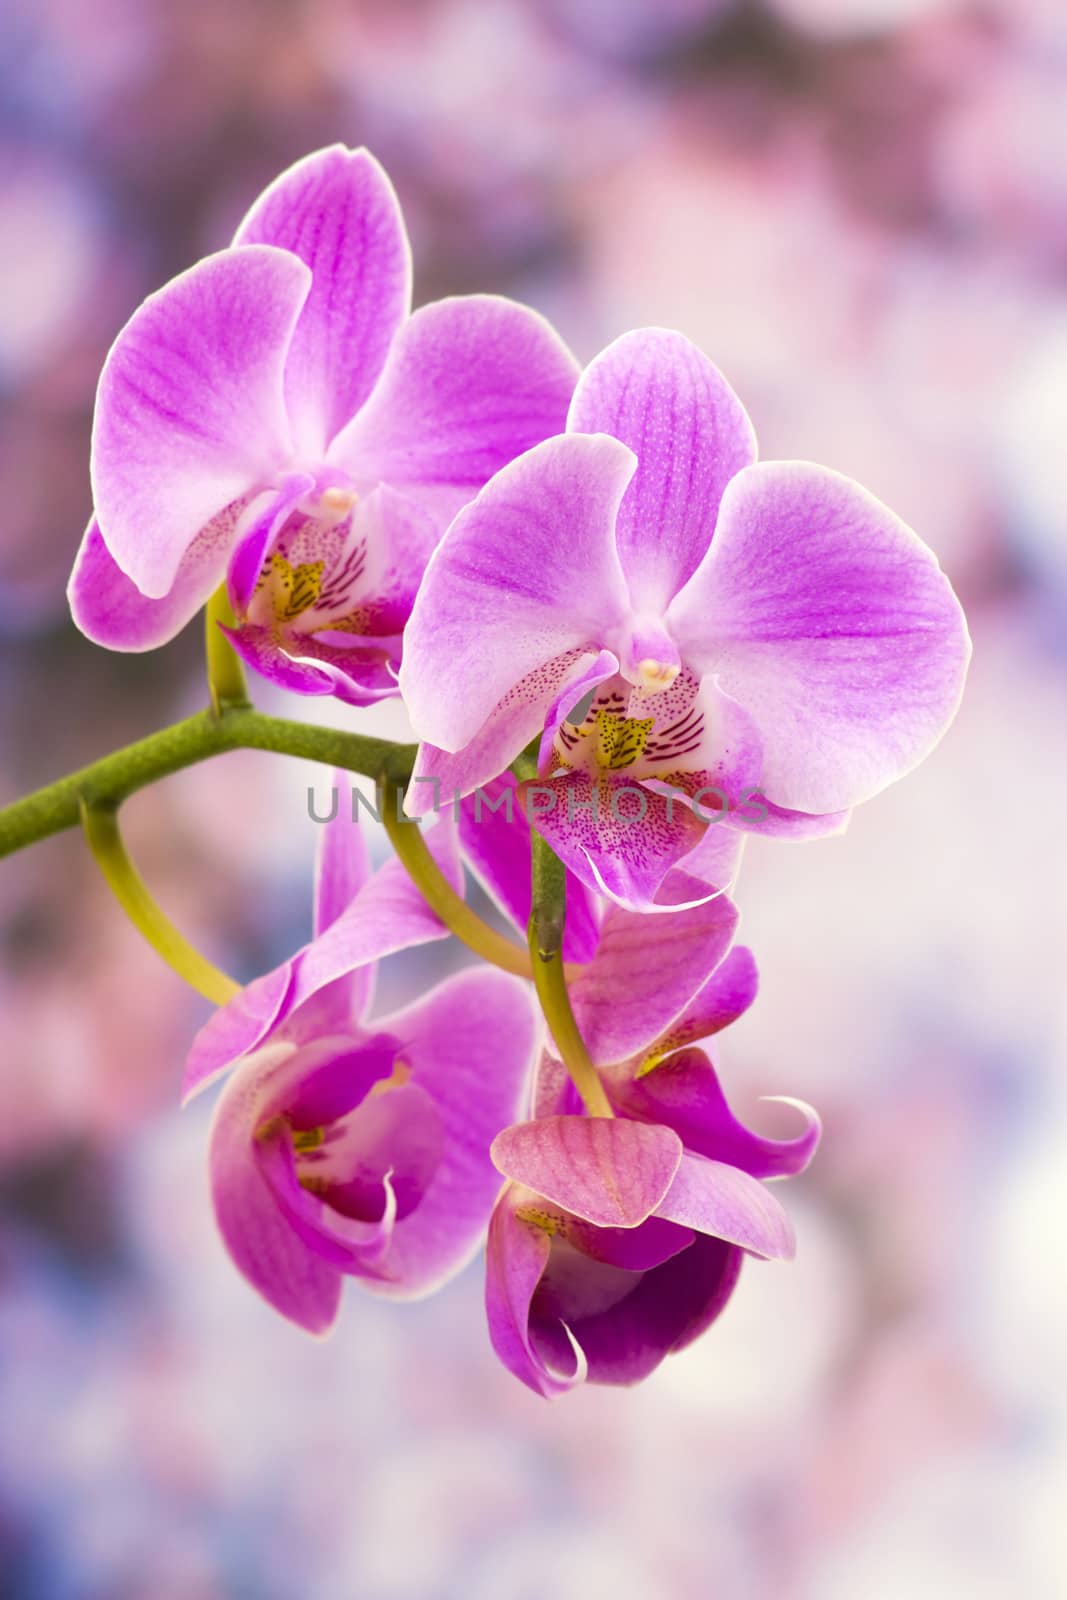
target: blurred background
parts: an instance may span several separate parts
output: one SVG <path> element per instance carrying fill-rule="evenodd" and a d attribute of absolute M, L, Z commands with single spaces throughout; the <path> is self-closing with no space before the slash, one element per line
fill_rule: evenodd
<path fill-rule="evenodd" d="M 351 1288 L 339 1331 L 321 1347 L 275 1318 L 228 1265 L 208 1214 L 203 1158 L 208 1105 L 179 1114 L 176 1089 L 187 1042 L 208 1011 L 125 926 L 74 836 L 45 843 L 0 867 L 0 1593 L 27 1600 L 694 1600 L 987 1600 L 1067 1593 L 1066 985 L 1067 737 L 1067 15 L 1060 0 L 181 0 L 5 0 L 0 23 L 0 799 L 10 798 L 203 703 L 198 629 L 154 657 L 110 657 L 77 637 L 65 615 L 63 585 L 90 506 L 86 458 L 95 378 L 114 333 L 146 293 L 226 239 L 258 189 L 292 159 L 333 140 L 370 145 L 396 181 L 414 242 L 418 299 L 491 288 L 528 300 L 551 316 L 583 360 L 628 326 L 680 327 L 722 367 L 755 418 L 764 456 L 811 457 L 863 480 L 934 546 L 969 610 L 976 652 L 959 722 L 921 771 L 865 808 L 842 839 L 804 846 L 752 841 L 737 897 L 764 975 L 761 999 L 717 1053 L 737 1108 L 774 1132 L 767 1092 L 811 1098 L 827 1122 L 821 1157 L 788 1191 L 801 1248 L 791 1269 L 751 1264 L 718 1327 L 636 1391 L 584 1391 L 550 1407 L 497 1367 L 483 1329 L 480 1264 L 423 1306 L 386 1306 Z M 308 936 L 313 836 L 306 787 L 329 777 L 275 757 L 229 756 L 140 796 L 127 808 L 132 850 L 175 921 L 237 975 L 265 970 Z M 383 1005 L 440 972 L 441 956 L 384 974 Z M 321 719 L 389 730 L 397 714 L 314 707 Z"/>

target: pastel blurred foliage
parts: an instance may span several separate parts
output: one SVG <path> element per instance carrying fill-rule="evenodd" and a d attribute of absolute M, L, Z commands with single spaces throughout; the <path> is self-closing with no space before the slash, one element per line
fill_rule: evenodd
<path fill-rule="evenodd" d="M 394 177 L 415 237 L 419 298 L 492 287 L 548 313 L 584 360 L 625 327 L 661 321 L 697 340 L 747 399 L 766 455 L 810 456 L 862 479 L 934 545 L 970 612 L 976 659 L 959 723 L 922 771 L 860 812 L 844 838 L 802 847 L 752 841 L 737 897 L 764 976 L 761 1000 L 716 1052 L 738 1113 L 775 1132 L 762 1092 L 807 1095 L 827 1121 L 823 1151 L 790 1196 L 802 1245 L 793 1268 L 751 1266 L 713 1334 L 634 1392 L 585 1391 L 549 1408 L 495 1365 L 482 1324 L 478 1267 L 423 1306 L 381 1305 L 351 1290 L 338 1335 L 319 1347 L 273 1317 L 228 1265 L 208 1217 L 204 1111 L 175 1109 L 183 1048 L 206 1011 L 123 925 L 75 838 L 56 838 L 0 869 L 0 1025 L 7 1109 L 0 1121 L 0 1591 L 23 1600 L 331 1600 L 705 1600 L 929 1600 L 1060 1597 L 1067 1586 L 1062 1510 L 1067 1490 L 1067 1307 L 1060 1222 L 1067 1204 L 1065 743 L 1067 576 L 1067 127 L 1067 14 L 1057 0 L 478 0 L 8 0 L 0 27 L 0 480 L 0 795 L 7 798 L 201 703 L 197 629 L 160 656 L 126 659 L 92 649 L 67 623 L 62 587 L 89 508 L 87 449 L 94 381 L 113 333 L 146 292 L 226 239 L 250 198 L 292 158 L 333 140 L 369 144 Z M 245 754 L 186 774 L 130 804 L 131 848 L 176 921 L 241 976 L 265 970 L 307 936 L 313 837 L 305 790 L 324 773 Z M 384 973 L 383 1005 L 461 958 L 425 953 Z M 301 703 L 297 713 L 399 732 L 395 707 L 362 714 Z"/>

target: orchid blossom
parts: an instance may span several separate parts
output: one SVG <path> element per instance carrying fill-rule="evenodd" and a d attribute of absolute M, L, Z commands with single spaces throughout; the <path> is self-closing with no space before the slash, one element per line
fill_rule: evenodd
<path fill-rule="evenodd" d="M 91 467 L 95 507 L 69 586 L 73 616 L 90 639 L 118 650 L 148 650 L 173 638 L 224 581 L 236 623 L 229 636 L 242 658 L 285 688 L 366 704 L 395 692 L 401 637 L 426 561 L 450 518 L 499 467 L 562 427 L 578 368 L 556 334 L 536 312 L 498 296 L 476 295 L 437 301 L 410 315 L 411 254 L 396 196 L 383 170 L 367 151 L 334 146 L 302 159 L 270 185 L 240 224 L 232 247 L 206 258 L 148 298 L 117 337 L 101 374 L 93 428 Z"/>
<path fill-rule="evenodd" d="M 317 880 L 315 939 L 282 966 L 251 984 L 213 1017 L 194 1044 L 184 1080 L 187 1100 L 228 1070 L 230 1075 L 218 1103 L 210 1140 L 211 1187 L 218 1225 L 230 1256 L 256 1290 L 277 1310 L 312 1333 L 325 1333 L 336 1318 L 343 1276 L 355 1276 L 376 1293 L 399 1298 L 427 1295 L 456 1273 L 479 1247 L 500 1181 L 487 1154 L 492 1137 L 515 1116 L 527 1087 L 535 1033 L 533 1008 L 521 983 L 491 969 L 460 972 L 409 1006 L 378 1021 L 367 1021 L 377 963 L 382 957 L 447 934 L 395 861 L 370 877 L 358 832 L 344 809 L 326 831 Z M 457 869 L 447 823 L 440 825 L 433 846 L 442 866 L 454 877 Z"/>
<path fill-rule="evenodd" d="M 430 778 L 462 795 L 503 771 L 532 739 L 539 739 L 539 784 L 554 799 L 535 820 L 555 850 L 584 882 L 639 909 L 651 908 L 666 874 L 716 825 L 802 837 L 842 827 L 849 811 L 916 765 L 941 738 L 959 703 L 970 647 L 962 612 L 931 551 L 891 512 L 856 482 L 804 462 L 757 462 L 754 428 L 718 369 L 681 335 L 653 329 L 624 335 L 593 361 L 576 386 L 565 431 L 506 466 L 455 519 L 429 564 L 407 628 L 401 685 L 422 749 L 409 806 L 413 815 L 430 808 Z"/>

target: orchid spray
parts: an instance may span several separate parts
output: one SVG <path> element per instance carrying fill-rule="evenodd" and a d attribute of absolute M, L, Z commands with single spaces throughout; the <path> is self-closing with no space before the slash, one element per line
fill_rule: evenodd
<path fill-rule="evenodd" d="M 759 461 L 753 424 L 720 371 L 680 333 L 650 328 L 622 335 L 583 370 L 538 313 L 495 295 L 456 297 L 411 310 L 411 256 L 396 194 L 372 155 L 335 146 L 302 159 L 253 203 L 233 242 L 154 293 L 118 334 L 100 377 L 90 459 L 95 508 L 69 582 L 73 620 L 96 643 L 125 652 L 160 647 L 202 611 L 206 614 L 208 707 L 0 811 L 0 854 L 78 825 L 124 910 L 172 967 L 219 1008 L 192 1044 L 183 1079 L 187 1099 L 220 1080 L 206 1171 L 221 1236 L 238 1270 L 273 1309 L 317 1336 L 332 1328 L 346 1276 L 377 1295 L 411 1299 L 439 1288 L 487 1242 L 486 1301 L 490 1341 L 505 1367 L 539 1394 L 554 1397 L 582 1382 L 632 1384 L 703 1332 L 727 1304 L 743 1261 L 790 1258 L 794 1231 L 769 1182 L 802 1171 L 819 1141 L 815 1111 L 794 1099 L 795 1135 L 775 1141 L 745 1128 L 732 1114 L 705 1043 L 752 1004 L 758 982 L 732 897 L 747 834 L 809 839 L 846 827 L 850 813 L 929 754 L 958 708 L 970 651 L 964 616 L 930 549 L 887 508 L 849 478 L 806 462 Z M 312 942 L 243 988 L 193 949 L 158 907 L 125 851 L 118 810 L 128 795 L 206 757 L 245 746 L 309 758 L 334 767 L 337 803 L 320 840 Z M 412 746 L 259 713 L 250 702 L 243 665 L 285 689 L 362 706 L 401 696 L 419 741 Z M 395 952 L 453 934 L 479 961 L 384 1016 L 373 1006 L 374 971 Z M 396 858 L 373 873 L 353 810 L 350 773 L 369 779 Z M 515 935 L 485 922 L 465 900 L 465 872 L 481 882 Z"/>

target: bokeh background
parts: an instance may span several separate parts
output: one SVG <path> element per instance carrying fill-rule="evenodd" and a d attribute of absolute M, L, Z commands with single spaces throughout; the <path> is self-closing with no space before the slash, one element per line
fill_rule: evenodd
<path fill-rule="evenodd" d="M 584 1391 L 550 1407 L 496 1367 L 482 1323 L 480 1265 L 426 1305 L 396 1308 L 351 1289 L 338 1333 L 320 1346 L 275 1319 L 228 1266 L 209 1219 L 203 1163 L 207 1107 L 175 1108 L 183 1051 L 207 1011 L 126 928 L 73 836 L 42 844 L 0 868 L 0 1593 L 39 1600 L 731 1600 L 1047 1600 L 1067 1594 L 1066 981 L 1067 719 L 1067 14 L 1060 0 L 442 0 L 6 0 L 0 14 L 0 798 L 8 798 L 202 703 L 198 630 L 151 658 L 109 657 L 77 637 L 64 614 L 64 580 L 89 508 L 87 450 L 94 382 L 110 340 L 145 292 L 225 241 L 251 198 L 288 161 L 333 140 L 369 144 L 395 178 L 414 240 L 418 299 L 490 287 L 548 312 L 583 360 L 629 325 L 678 326 L 723 368 L 754 415 L 764 454 L 814 458 L 865 481 L 933 544 L 969 609 L 976 648 L 970 690 L 956 726 L 922 770 L 863 810 L 842 839 L 799 847 L 753 841 L 737 896 L 764 974 L 762 998 L 717 1052 L 734 1102 L 770 1130 L 764 1092 L 810 1097 L 825 1114 L 826 1142 L 812 1173 L 789 1187 L 801 1245 L 793 1268 L 750 1267 L 717 1329 L 636 1391 Z M 175 919 L 225 966 L 250 977 L 307 936 L 314 832 L 299 764 L 248 754 L 173 779 L 128 807 L 133 853 Z M 431 976 L 418 962 L 385 974 L 385 999 Z M 386 729 L 395 714 L 314 713 Z"/>

